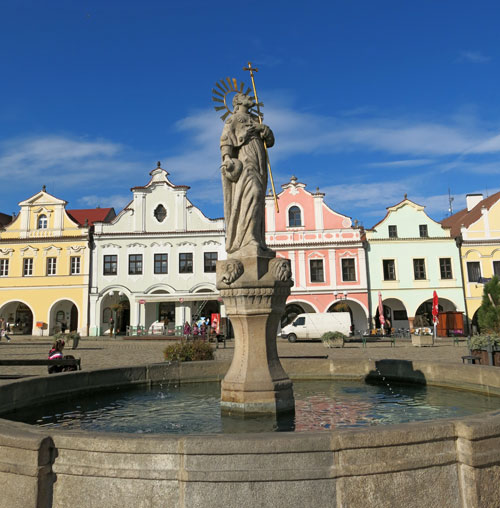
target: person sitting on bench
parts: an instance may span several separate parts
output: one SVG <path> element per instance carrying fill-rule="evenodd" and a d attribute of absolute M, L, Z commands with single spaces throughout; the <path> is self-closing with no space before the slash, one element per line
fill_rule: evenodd
<path fill-rule="evenodd" d="M 75 358 L 70 355 L 63 356 L 63 351 L 65 344 L 64 340 L 58 339 L 54 344 L 52 348 L 49 352 L 48 359 L 50 360 L 73 359 Z M 48 369 L 49 374 L 53 373 L 73 371 L 76 371 L 77 369 L 76 365 L 50 365 Z"/>

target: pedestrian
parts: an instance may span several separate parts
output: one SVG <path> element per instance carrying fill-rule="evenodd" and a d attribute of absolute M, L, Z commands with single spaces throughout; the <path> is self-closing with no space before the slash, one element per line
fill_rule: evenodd
<path fill-rule="evenodd" d="M 5 320 L 6 319 L 0 318 L 0 339 L 3 337 L 5 337 L 8 343 L 9 343 L 11 339 L 10 338 L 7 334 L 7 326 Z"/>
<path fill-rule="evenodd" d="M 389 336 L 391 336 L 391 323 L 389 318 L 386 318 L 385 322 L 384 327 L 386 331 L 386 335 Z"/>
<path fill-rule="evenodd" d="M 190 334 L 191 336 L 191 328 L 187 320 L 184 325 L 183 333 L 187 338 Z"/>
<path fill-rule="evenodd" d="M 60 324 L 61 332 L 64 333 L 65 333 L 66 329 L 67 329 L 67 325 L 65 321 L 62 321 Z"/>
<path fill-rule="evenodd" d="M 195 321 L 192 327 L 192 333 L 193 337 L 197 337 L 199 334 L 199 330 L 198 326 Z"/>
<path fill-rule="evenodd" d="M 207 328 L 205 322 L 202 322 L 200 328 L 200 330 L 201 338 L 204 339 L 206 338 L 206 334 Z"/>
<path fill-rule="evenodd" d="M 109 329 L 109 336 L 111 337 L 113 336 L 114 326 L 114 321 L 113 317 L 110 317 L 109 324 L 110 328 Z"/>

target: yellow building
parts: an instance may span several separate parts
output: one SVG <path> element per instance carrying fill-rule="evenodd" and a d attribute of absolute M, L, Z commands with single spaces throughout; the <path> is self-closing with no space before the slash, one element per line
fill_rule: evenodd
<path fill-rule="evenodd" d="M 481 305 L 484 285 L 494 274 L 500 277 L 500 192 L 486 198 L 481 194 L 467 194 L 467 207 L 441 222 L 444 226 L 451 227 L 452 235 L 456 237 L 460 246 L 462 265 L 464 277 L 464 287 L 468 316 L 477 330 L 477 311 Z"/>
<path fill-rule="evenodd" d="M 76 330 L 83 335 L 88 335 L 88 305 L 90 262 L 89 236 L 91 223 L 81 220 L 87 210 L 76 210 L 73 216 L 66 208 L 67 202 L 46 193 L 45 186 L 40 192 L 19 204 L 20 212 L 12 221 L 0 230 L 0 317 L 5 319 L 13 333 L 20 333 L 38 335 L 49 335 L 63 328 L 71 331 Z M 109 209 L 103 209 L 98 215 L 104 217 Z"/>

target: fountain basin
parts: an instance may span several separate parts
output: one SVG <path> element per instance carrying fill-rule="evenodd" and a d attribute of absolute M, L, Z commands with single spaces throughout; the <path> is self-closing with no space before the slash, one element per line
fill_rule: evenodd
<path fill-rule="evenodd" d="M 436 506 L 464 507 L 495 506 L 500 496 L 500 410 L 470 417 L 377 427 L 359 430 L 340 430 L 305 433 L 276 433 L 186 436 L 121 434 L 45 429 L 0 419 L 0 483 L 3 487 L 0 507 L 77 507 L 108 506 L 112 507 L 201 506 L 280 506 L 411 507 Z M 195 362 L 176 365 L 159 364 L 129 368 L 84 371 L 15 381 L 0 387 L 0 413 L 58 398 L 70 397 L 114 386 L 155 383 L 165 380 L 188 382 L 223 379 L 229 364 L 222 362 Z M 383 375 L 386 379 L 455 388 L 500 395 L 500 372 L 492 367 L 392 360 L 376 361 L 357 360 L 283 360 L 284 367 L 292 379 L 364 379 Z"/>

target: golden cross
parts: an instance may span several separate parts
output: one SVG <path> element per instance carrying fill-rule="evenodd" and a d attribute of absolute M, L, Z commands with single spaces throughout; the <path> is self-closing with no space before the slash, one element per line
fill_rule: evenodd
<path fill-rule="evenodd" d="M 257 112 L 258 119 L 260 124 L 262 124 L 262 118 L 261 118 L 259 102 L 254 78 L 254 72 L 258 72 L 258 68 L 253 68 L 251 62 L 248 62 L 248 67 L 243 68 L 244 71 L 249 71 L 250 73 L 254 95 L 256 104 Z M 267 163 L 270 179 L 274 200 L 276 212 L 279 213 L 279 208 L 277 196 L 275 190 L 274 182 L 270 163 L 267 145 L 264 139 L 264 146 L 266 155 Z"/>

